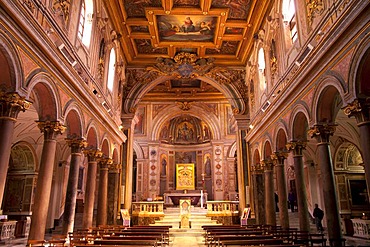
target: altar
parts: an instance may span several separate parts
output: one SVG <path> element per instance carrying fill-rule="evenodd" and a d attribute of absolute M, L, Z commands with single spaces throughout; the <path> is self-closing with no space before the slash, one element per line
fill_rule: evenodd
<path fill-rule="evenodd" d="M 180 199 L 190 199 L 191 201 L 191 205 L 195 206 L 200 205 L 201 205 L 201 199 L 202 193 L 199 191 L 189 192 L 185 193 L 182 191 L 174 191 L 172 192 L 164 193 L 164 203 L 167 205 L 173 205 L 178 206 L 180 201 Z M 207 199 L 207 194 L 205 191 L 203 194 L 203 202 L 205 206 Z"/>

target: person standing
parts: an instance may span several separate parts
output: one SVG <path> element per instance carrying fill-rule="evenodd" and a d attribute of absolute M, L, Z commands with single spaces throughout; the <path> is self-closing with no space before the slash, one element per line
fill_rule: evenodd
<path fill-rule="evenodd" d="M 295 205 L 296 199 L 296 197 L 293 191 L 294 190 L 290 190 L 289 194 L 288 195 L 288 200 L 291 211 L 292 212 L 294 212 Z"/>
<path fill-rule="evenodd" d="M 324 216 L 324 211 L 319 208 L 317 203 L 316 205 L 315 203 L 315 207 L 313 213 L 313 217 L 315 218 L 315 222 L 316 226 L 318 232 L 323 232 L 322 220 Z"/>

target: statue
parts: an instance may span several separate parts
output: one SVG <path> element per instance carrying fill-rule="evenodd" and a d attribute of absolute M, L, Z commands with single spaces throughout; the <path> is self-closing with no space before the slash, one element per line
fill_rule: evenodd
<path fill-rule="evenodd" d="M 167 163 L 166 158 L 165 156 L 162 160 L 162 162 L 161 175 L 165 176 L 166 174 L 166 169 Z"/>
<path fill-rule="evenodd" d="M 211 176 L 211 163 L 210 156 L 207 156 L 205 164 L 205 173 L 207 176 Z"/>

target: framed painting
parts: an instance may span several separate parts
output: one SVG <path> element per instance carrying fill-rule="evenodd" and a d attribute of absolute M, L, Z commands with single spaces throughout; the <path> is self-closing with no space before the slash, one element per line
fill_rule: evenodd
<path fill-rule="evenodd" d="M 194 167 L 194 163 L 188 163 L 184 164 L 176 164 L 176 190 L 194 190 L 195 188 L 195 178 Z"/>

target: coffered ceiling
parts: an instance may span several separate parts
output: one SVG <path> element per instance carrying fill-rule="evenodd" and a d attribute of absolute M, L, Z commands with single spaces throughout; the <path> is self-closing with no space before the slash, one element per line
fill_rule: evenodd
<path fill-rule="evenodd" d="M 106 6 L 124 50 L 128 66 L 146 66 L 156 63 L 158 57 L 173 59 L 176 54 L 183 52 L 195 54 L 200 58 L 212 58 L 215 65 L 244 66 L 248 60 L 253 44 L 253 37 L 257 33 L 266 14 L 274 1 L 248 0 L 105 0 Z"/>

